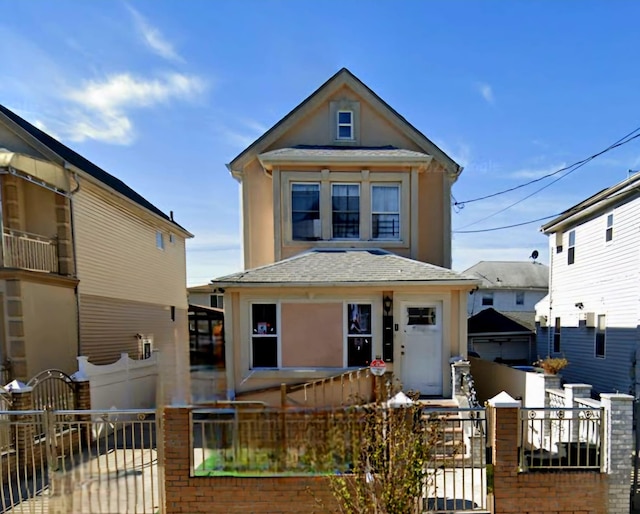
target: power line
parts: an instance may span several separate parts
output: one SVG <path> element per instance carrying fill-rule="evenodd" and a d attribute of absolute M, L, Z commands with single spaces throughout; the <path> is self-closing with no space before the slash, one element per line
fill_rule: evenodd
<path fill-rule="evenodd" d="M 486 229 L 470 230 L 454 230 L 451 232 L 460 234 L 477 233 L 488 232 L 506 229 L 522 226 L 546 220 L 558 216 L 560 213 L 548 216 L 547 216 L 533 220 L 515 224 L 490 228 Z"/>
<path fill-rule="evenodd" d="M 513 187 L 480 197 L 464 201 L 455 201 L 454 205 L 462 209 L 467 204 L 491 198 L 514 191 L 527 186 L 541 181 L 547 178 L 554 176 L 567 170 L 573 170 L 574 167 L 583 165 L 598 157 L 603 154 L 630 142 L 640 136 L 636 133 L 640 131 L 640 126 L 626 135 L 616 141 L 604 149 L 584 159 L 577 161 L 570 165 L 561 168 L 553 172 L 547 174 L 543 176 Z"/>

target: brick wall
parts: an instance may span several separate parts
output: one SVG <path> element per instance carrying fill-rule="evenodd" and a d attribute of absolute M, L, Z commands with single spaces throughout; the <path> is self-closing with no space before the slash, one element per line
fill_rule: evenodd
<path fill-rule="evenodd" d="M 190 477 L 190 428 L 188 408 L 165 407 L 162 414 L 165 494 L 165 514 L 192 513 L 226 514 L 251 512 L 257 514 L 316 514 L 336 511 L 327 477 L 270 477 L 248 478 L 218 477 Z"/>
<path fill-rule="evenodd" d="M 494 430 L 492 445 L 493 449 L 494 477 L 494 514 L 608 514 L 608 476 L 598 472 L 567 471 L 563 472 L 540 472 L 518 473 L 518 440 L 519 408 L 492 408 L 490 413 Z"/>

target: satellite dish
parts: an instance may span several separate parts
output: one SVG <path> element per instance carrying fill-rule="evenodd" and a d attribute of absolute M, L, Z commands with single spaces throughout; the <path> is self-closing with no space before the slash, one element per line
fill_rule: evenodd
<path fill-rule="evenodd" d="M 531 255 L 530 258 L 535 262 L 539 255 L 539 252 L 536 250 L 534 250 Z"/>

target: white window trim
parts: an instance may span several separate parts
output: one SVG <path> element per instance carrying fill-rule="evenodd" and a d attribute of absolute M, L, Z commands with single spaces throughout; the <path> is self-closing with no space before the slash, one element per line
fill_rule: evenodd
<path fill-rule="evenodd" d="M 402 184 L 398 183 L 370 182 L 370 189 L 371 192 L 370 197 L 371 205 L 370 214 L 370 229 L 371 239 L 375 241 L 400 241 L 402 238 L 402 228 L 403 230 L 402 219 Z M 396 188 L 398 192 L 398 207 L 400 209 L 396 212 L 376 212 L 373 208 L 373 191 L 375 187 L 392 188 Z M 387 238 L 375 237 L 373 235 L 373 218 L 375 214 L 398 214 L 398 237 Z"/>
<path fill-rule="evenodd" d="M 336 139 L 343 141 L 352 141 L 355 139 L 354 134 L 354 114 L 353 110 L 339 109 L 336 113 Z M 340 113 L 349 113 L 351 122 L 349 123 L 340 123 Z M 350 127 L 350 137 L 340 137 L 340 127 Z"/>
<path fill-rule="evenodd" d="M 332 181 L 330 184 L 330 191 L 331 209 L 329 214 L 331 231 L 331 241 L 361 241 L 361 238 L 363 230 L 362 223 L 363 225 L 362 200 L 362 184 L 355 182 L 346 182 Z M 358 217 L 359 215 L 358 228 L 358 237 L 344 238 L 335 237 L 333 233 L 333 192 L 334 186 L 357 186 L 358 190 L 359 206 Z"/>
<path fill-rule="evenodd" d="M 263 371 L 282 370 L 282 354 L 281 333 L 282 329 L 281 322 L 281 302 L 278 300 L 268 300 L 248 300 L 249 309 L 248 313 L 249 317 L 248 329 L 249 339 L 248 338 L 249 345 L 249 355 L 249 372 L 254 371 Z M 253 360 L 253 337 L 273 337 L 273 335 L 254 335 L 252 331 L 253 329 L 253 312 L 252 305 L 276 305 L 276 322 L 278 329 L 276 336 L 277 340 L 277 365 L 275 368 L 267 367 L 254 367 Z"/>
<path fill-rule="evenodd" d="M 569 231 L 568 235 L 567 254 L 567 265 L 571 265 L 575 264 L 576 259 L 575 258 L 576 236 L 576 232 L 574 228 L 573 230 Z M 573 260 L 570 264 L 569 262 L 569 255 L 573 253 Z M 571 243 L 571 239 L 573 235 L 573 244 Z"/>

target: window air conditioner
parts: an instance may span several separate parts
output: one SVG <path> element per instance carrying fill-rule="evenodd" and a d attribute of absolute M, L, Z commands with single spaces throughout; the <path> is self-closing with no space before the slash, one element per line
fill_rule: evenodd
<path fill-rule="evenodd" d="M 537 315 L 535 320 L 542 328 L 547 327 L 547 316 L 543 315 Z"/>
<path fill-rule="evenodd" d="M 587 312 L 583 314 L 585 323 L 585 326 L 589 328 L 595 328 L 596 326 L 596 316 L 594 312 Z"/>

